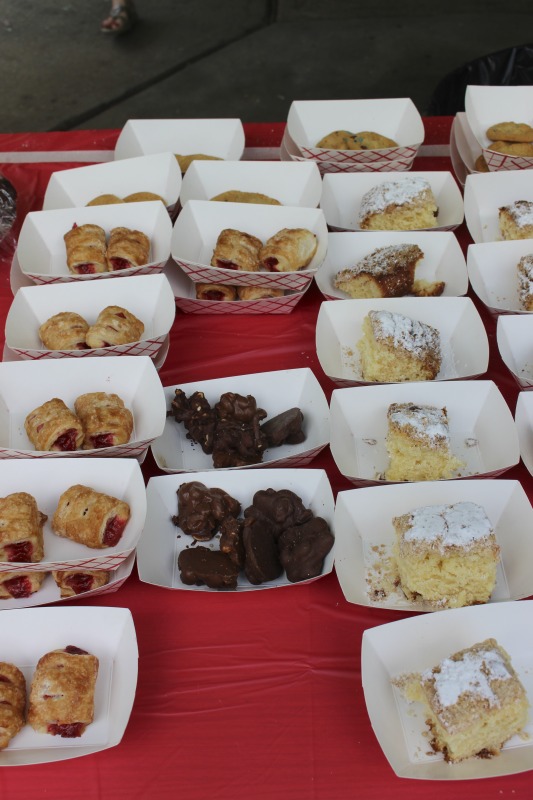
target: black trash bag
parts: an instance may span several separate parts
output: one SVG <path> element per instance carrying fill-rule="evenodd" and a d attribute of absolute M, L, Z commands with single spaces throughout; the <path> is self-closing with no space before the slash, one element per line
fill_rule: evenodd
<path fill-rule="evenodd" d="M 496 86 L 533 85 L 533 44 L 525 44 L 487 55 L 466 64 L 452 72 L 439 82 L 431 98 L 427 112 L 429 116 L 452 115 L 465 110 L 465 93 L 468 85 L 491 85 Z"/>
<path fill-rule="evenodd" d="M 11 230 L 15 221 L 16 216 L 17 196 L 16 191 L 12 184 L 4 177 L 0 174 L 0 244 Z"/>

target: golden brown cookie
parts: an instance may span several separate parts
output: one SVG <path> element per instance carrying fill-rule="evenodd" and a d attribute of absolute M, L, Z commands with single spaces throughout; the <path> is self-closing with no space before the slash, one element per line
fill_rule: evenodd
<path fill-rule="evenodd" d="M 504 141 L 504 142 L 527 143 L 533 142 L 533 128 L 527 124 L 523 123 L 507 122 L 501 122 L 489 127 L 486 133 L 488 138 L 492 141 L 497 142 Z"/>
<path fill-rule="evenodd" d="M 353 140 L 360 145 L 362 150 L 370 150 L 397 147 L 398 143 L 391 139 L 378 133 L 370 131 L 364 131 L 353 134 Z M 360 149 L 358 148 L 349 148 L 352 149 Z"/>
<path fill-rule="evenodd" d="M 96 197 L 87 203 L 87 206 L 94 206 L 112 204 L 119 204 L 124 202 L 121 198 L 114 194 L 103 194 Z"/>
<path fill-rule="evenodd" d="M 476 160 L 474 165 L 474 169 L 479 172 L 489 172 L 489 168 L 483 155 L 481 153 Z"/>
<path fill-rule="evenodd" d="M 211 198 L 212 201 L 225 202 L 246 203 L 259 204 L 282 205 L 279 201 L 266 195 L 260 193 L 237 190 L 228 190 L 217 195 Z"/>
<path fill-rule="evenodd" d="M 318 142 L 315 147 L 336 150 L 345 150 L 352 149 L 356 150 L 363 149 L 359 146 L 354 146 L 353 133 L 345 130 L 340 130 L 329 133 Z"/>
<path fill-rule="evenodd" d="M 187 170 L 193 160 L 223 160 L 222 158 L 200 153 L 186 155 L 176 154 L 175 155 L 181 171 L 183 175 Z"/>
<path fill-rule="evenodd" d="M 155 193 L 151 192 L 142 191 L 140 192 L 132 193 L 124 198 L 124 202 L 128 203 L 139 202 L 155 201 L 159 201 L 166 205 L 165 200 L 159 195 Z"/>
<path fill-rule="evenodd" d="M 501 141 L 496 141 L 487 148 L 490 150 L 507 155 L 533 157 L 533 142 L 529 143 L 524 143 Z"/>

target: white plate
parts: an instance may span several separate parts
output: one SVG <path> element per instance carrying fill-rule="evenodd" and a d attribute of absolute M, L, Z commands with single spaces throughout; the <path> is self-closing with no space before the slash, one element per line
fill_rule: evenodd
<path fill-rule="evenodd" d="M 239 474 L 228 470 L 213 472 L 178 475 L 157 476 L 150 479 L 147 488 L 148 514 L 144 533 L 138 549 L 138 570 L 141 581 L 167 588 L 197 591 L 220 592 L 205 586 L 190 586 L 181 582 L 177 562 L 179 553 L 195 541 L 172 523 L 172 517 L 177 514 L 177 492 L 181 484 L 196 480 L 211 488 L 221 488 L 241 503 L 241 518 L 245 509 L 251 505 L 255 492 L 269 488 L 291 490 L 301 498 L 304 506 L 327 521 L 332 531 L 334 503 L 332 491 L 325 470 L 268 469 L 259 471 L 249 471 Z M 252 585 L 242 573 L 239 577 L 236 592 L 248 591 L 297 585 L 289 581 L 284 572 L 278 579 L 258 585 Z M 333 548 L 326 557 L 321 575 L 301 583 L 309 583 L 331 572 L 334 558 Z M 218 535 L 212 541 L 199 543 L 218 551 Z"/>
<path fill-rule="evenodd" d="M 492 637 L 509 653 L 513 665 L 527 692 L 530 705 L 533 701 L 533 654 L 527 634 L 533 623 L 533 601 L 512 602 L 482 605 L 421 615 L 368 629 L 363 634 L 361 662 L 364 697 L 373 730 L 394 772 L 400 777 L 430 780 L 463 780 L 508 775 L 532 769 L 533 728 L 531 718 L 524 731 L 524 737 L 516 736 L 506 743 L 498 758 L 486 759 L 472 758 L 456 764 L 447 764 L 441 755 L 430 752 L 422 704 L 409 704 L 390 680 L 401 675 L 430 669 L 455 652 Z"/>
<path fill-rule="evenodd" d="M 489 602 L 493 603 L 524 598 L 533 594 L 533 577 L 529 568 L 533 555 L 533 508 L 519 481 L 494 479 L 490 481 L 484 480 L 421 482 L 369 487 L 338 492 L 335 511 L 335 532 L 336 536 L 335 563 L 336 574 L 347 601 L 359 605 L 413 612 L 435 611 L 434 607 L 422 601 L 409 601 L 395 584 L 397 573 L 391 561 L 395 533 L 392 520 L 417 508 L 433 505 L 473 502 L 482 506 L 491 523 L 501 550 L 501 560 L 497 568 L 496 584 Z"/>
<path fill-rule="evenodd" d="M 99 658 L 99 669 L 95 693 L 95 719 L 80 738 L 69 739 L 37 733 L 26 724 L 5 750 L 0 751 L 0 766 L 10 766 L 54 762 L 95 753 L 118 744 L 121 740 L 128 722 L 136 691 L 138 664 L 138 647 L 131 613 L 128 609 L 116 608 L 61 607 L 52 609 L 46 608 L 19 609 L 0 616 L 3 659 L 18 666 L 24 673 L 29 687 L 37 662 L 45 653 L 70 645 L 78 646 Z"/>

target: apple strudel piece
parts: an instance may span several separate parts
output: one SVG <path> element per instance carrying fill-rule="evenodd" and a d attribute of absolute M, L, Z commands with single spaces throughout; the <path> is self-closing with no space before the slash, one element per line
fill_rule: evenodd
<path fill-rule="evenodd" d="M 130 410 L 126 408 L 123 401 L 118 395 L 101 392 L 94 392 L 81 395 L 75 400 L 75 411 L 81 423 L 84 435 L 82 449 L 87 450 L 116 446 L 129 442 L 133 429 L 133 416 Z"/>
<path fill-rule="evenodd" d="M 41 561 L 44 555 L 43 528 L 47 516 L 39 511 L 35 497 L 25 492 L 17 492 L 0 499 L 0 561 L 9 562 L 31 562 L 35 563 Z"/>
<path fill-rule="evenodd" d="M 97 657 L 78 647 L 70 645 L 63 649 L 50 652 L 41 657 L 37 664 L 31 685 L 29 701 L 28 722 L 37 733 L 47 733 L 65 738 L 76 738 L 82 736 L 88 725 L 94 720 L 94 694 L 99 665 Z"/>
<path fill-rule="evenodd" d="M 69 570 L 52 571 L 52 575 L 60 591 L 60 598 L 72 597 L 96 589 L 100 588 L 108 583 L 110 574 L 107 570 L 89 570 L 73 569 Z"/>
<path fill-rule="evenodd" d="M 281 272 L 291 272 L 303 269 L 309 265 L 317 251 L 318 241 L 316 235 L 307 229 L 296 228 L 294 229 L 282 229 L 272 236 L 261 249 L 259 256 L 261 265 L 268 271 Z"/>
<path fill-rule="evenodd" d="M 0 573 L 0 599 L 8 600 L 15 599 L 26 599 L 39 590 L 46 576 L 46 572 L 32 572 L 24 573 L 13 571 Z"/>
<path fill-rule="evenodd" d="M 61 312 L 51 317 L 42 324 L 39 328 L 39 336 L 45 347 L 50 350 L 78 350 L 87 349 L 87 345 L 85 339 L 89 326 L 85 319 L 80 315 L 74 312 Z"/>
<path fill-rule="evenodd" d="M 18 667 L 8 662 L 0 662 L 0 749 L 6 748 L 13 737 L 21 730 L 25 723 L 26 693 L 26 684 L 24 676 Z"/>
<path fill-rule="evenodd" d="M 71 273 L 80 275 L 102 273 L 108 271 L 106 259 L 106 237 L 104 229 L 94 224 L 86 224 L 78 226 L 76 223 L 64 236 L 68 268 Z"/>
<path fill-rule="evenodd" d="M 70 539 L 91 548 L 100 549 L 116 546 L 120 540 L 130 517 L 130 507 L 126 502 L 83 485 L 77 484 L 68 489 L 60 496 L 56 510 L 52 519 L 52 529 L 58 536 Z"/>
<path fill-rule="evenodd" d="M 139 341 L 144 331 L 144 324 L 132 313 L 126 309 L 119 306 L 108 306 L 100 312 L 94 325 L 88 327 L 85 339 L 89 348 L 100 348 Z"/>
<path fill-rule="evenodd" d="M 234 270 L 255 272 L 259 270 L 259 255 L 262 245 L 261 240 L 251 234 L 228 228 L 221 231 L 217 239 L 210 266 Z"/>
<path fill-rule="evenodd" d="M 143 232 L 122 227 L 116 227 L 111 230 L 107 250 L 106 258 L 109 271 L 117 271 L 134 267 L 138 267 L 148 263 L 150 256 L 150 240 Z"/>
<path fill-rule="evenodd" d="M 57 398 L 53 398 L 30 412 L 25 421 L 25 429 L 29 439 L 38 451 L 74 451 L 82 446 L 84 435 L 82 424 L 75 414 L 67 407 L 63 400 Z"/>

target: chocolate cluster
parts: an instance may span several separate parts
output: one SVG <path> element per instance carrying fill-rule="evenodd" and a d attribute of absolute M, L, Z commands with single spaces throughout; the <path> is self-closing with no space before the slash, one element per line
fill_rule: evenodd
<path fill-rule="evenodd" d="M 219 535 L 219 550 L 202 547 L 188 547 L 181 551 L 178 560 L 181 582 L 190 585 L 206 585 L 212 588 L 236 588 L 241 570 L 249 582 L 256 585 L 275 580 L 285 571 L 289 582 L 299 582 L 321 575 L 325 558 L 333 546 L 334 537 L 326 521 L 320 517 L 315 517 L 310 509 L 305 508 L 300 497 L 290 490 L 267 489 L 256 492 L 251 506 L 245 509 L 243 519 L 239 517 L 240 503 L 221 489 L 209 489 L 199 482 L 181 484 L 178 493 L 178 513 L 173 519 L 174 523 L 201 542 Z"/>
<path fill-rule="evenodd" d="M 254 465 L 262 462 L 264 451 L 268 448 L 280 446 L 285 443 L 296 444 L 305 440 L 305 434 L 302 428 L 303 414 L 299 408 L 292 408 L 263 423 L 268 413 L 263 409 L 258 407 L 255 399 L 252 395 L 245 396 L 231 392 L 224 393 L 212 408 L 202 392 L 195 392 L 188 398 L 182 390 L 178 388 L 172 401 L 169 413 L 179 423 L 183 423 L 187 432 L 187 437 L 200 445 L 205 453 L 212 455 L 214 468 L 224 468 Z"/>

